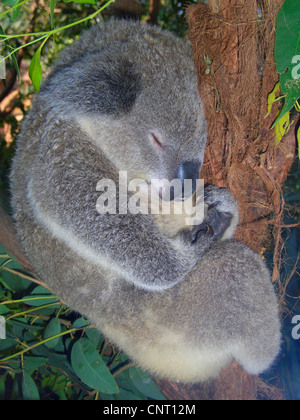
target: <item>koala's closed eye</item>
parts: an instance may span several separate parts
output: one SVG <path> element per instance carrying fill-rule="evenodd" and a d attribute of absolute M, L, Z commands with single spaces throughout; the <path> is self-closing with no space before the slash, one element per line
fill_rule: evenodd
<path fill-rule="evenodd" d="M 160 150 L 163 150 L 165 146 L 164 146 L 163 142 L 159 136 L 159 135 L 152 132 L 151 131 L 150 136 L 149 134 L 150 140 L 154 146 Z"/>

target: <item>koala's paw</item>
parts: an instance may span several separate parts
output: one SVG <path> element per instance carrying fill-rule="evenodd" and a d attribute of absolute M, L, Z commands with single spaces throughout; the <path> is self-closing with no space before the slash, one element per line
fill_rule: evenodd
<path fill-rule="evenodd" d="M 217 240 L 225 240 L 231 238 L 235 230 L 238 223 L 238 207 L 236 201 L 227 189 L 210 186 L 205 189 L 204 193 L 205 207 L 205 217 L 202 223 L 194 227 L 192 233 L 192 242 L 196 242 L 199 235 L 207 235 Z"/>

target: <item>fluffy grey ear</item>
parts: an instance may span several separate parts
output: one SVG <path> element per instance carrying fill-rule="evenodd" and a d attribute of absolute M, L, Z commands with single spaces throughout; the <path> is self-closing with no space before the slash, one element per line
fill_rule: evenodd
<path fill-rule="evenodd" d="M 117 116 L 129 112 L 134 104 L 138 94 L 141 89 L 141 83 L 140 78 L 133 68 L 133 65 L 124 59 L 118 62 L 102 61 L 100 55 L 95 55 L 86 60 L 82 60 L 75 62 L 68 68 L 58 68 L 49 78 L 43 87 L 41 94 L 43 96 L 47 95 L 47 100 L 50 100 L 57 109 L 58 102 L 70 106 L 78 112 L 97 113 Z"/>
<path fill-rule="evenodd" d="M 85 103 L 87 108 L 91 107 L 90 111 L 98 111 L 107 114 L 116 114 L 129 112 L 133 106 L 140 89 L 140 81 L 138 75 L 134 72 L 133 65 L 123 59 L 120 63 L 106 63 L 105 68 L 98 67 L 96 62 L 82 74 L 79 87 L 85 97 Z"/>

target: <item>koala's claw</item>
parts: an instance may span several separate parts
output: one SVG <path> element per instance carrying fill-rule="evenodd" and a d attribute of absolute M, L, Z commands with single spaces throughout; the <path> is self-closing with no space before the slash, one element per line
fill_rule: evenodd
<path fill-rule="evenodd" d="M 207 235 L 211 233 L 211 228 L 207 223 L 203 223 L 199 225 L 196 225 L 193 230 L 191 235 L 191 239 L 192 243 L 195 243 L 197 240 L 198 234 L 200 234 L 200 232 Z"/>
<path fill-rule="evenodd" d="M 214 208 L 221 204 L 221 203 L 220 201 L 216 201 L 218 202 L 211 203 L 208 207 L 207 211 L 209 211 Z"/>
<path fill-rule="evenodd" d="M 220 212 L 216 209 L 217 203 L 209 205 L 208 209 L 207 216 L 202 224 L 195 226 L 192 232 L 191 239 L 193 244 L 196 241 L 199 234 L 204 234 L 213 237 L 214 239 L 218 239 L 222 237 L 227 228 L 230 226 L 233 215 L 228 212 Z"/>
<path fill-rule="evenodd" d="M 195 243 L 200 235 L 205 235 L 211 237 L 216 240 L 223 240 L 231 237 L 235 229 L 238 222 L 238 210 L 237 203 L 229 192 L 229 191 L 223 188 L 219 188 L 214 186 L 207 186 L 204 191 L 204 198 L 206 206 L 206 215 L 202 224 L 194 226 L 191 236 L 192 243 Z"/>

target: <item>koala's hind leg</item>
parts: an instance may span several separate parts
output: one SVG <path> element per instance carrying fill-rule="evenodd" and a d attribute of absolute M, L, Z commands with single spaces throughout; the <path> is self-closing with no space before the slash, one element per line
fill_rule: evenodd
<path fill-rule="evenodd" d="M 121 346 L 125 352 L 142 367 L 155 375 L 183 382 L 198 382 L 207 380 L 218 375 L 221 369 L 236 359 L 250 374 L 259 374 L 270 367 L 278 353 L 280 342 L 280 326 L 277 301 L 268 272 L 261 258 L 239 242 L 231 241 L 222 241 L 215 244 L 184 281 L 161 293 L 151 293 L 135 289 L 127 290 L 127 285 L 123 285 L 122 299 L 126 299 L 126 305 L 130 299 L 134 299 L 134 306 L 112 325 L 112 316 L 102 327 L 106 335 Z M 120 296 L 117 311 L 120 306 Z M 104 317 L 98 319 L 102 322 Z"/>
<path fill-rule="evenodd" d="M 234 359 L 241 364 L 246 371 L 252 374 L 257 375 L 267 370 L 274 361 L 279 351 L 281 338 L 279 310 L 276 296 L 267 267 L 258 255 L 241 243 L 231 240 L 217 242 L 206 254 L 206 260 L 202 259 L 197 267 L 202 289 L 199 294 L 202 298 L 202 305 L 207 304 L 206 312 L 210 314 L 206 328 L 210 333 L 210 339 L 215 342 L 216 348 L 227 348 L 231 353 Z M 197 275 L 195 271 L 192 276 L 196 279 Z"/>

